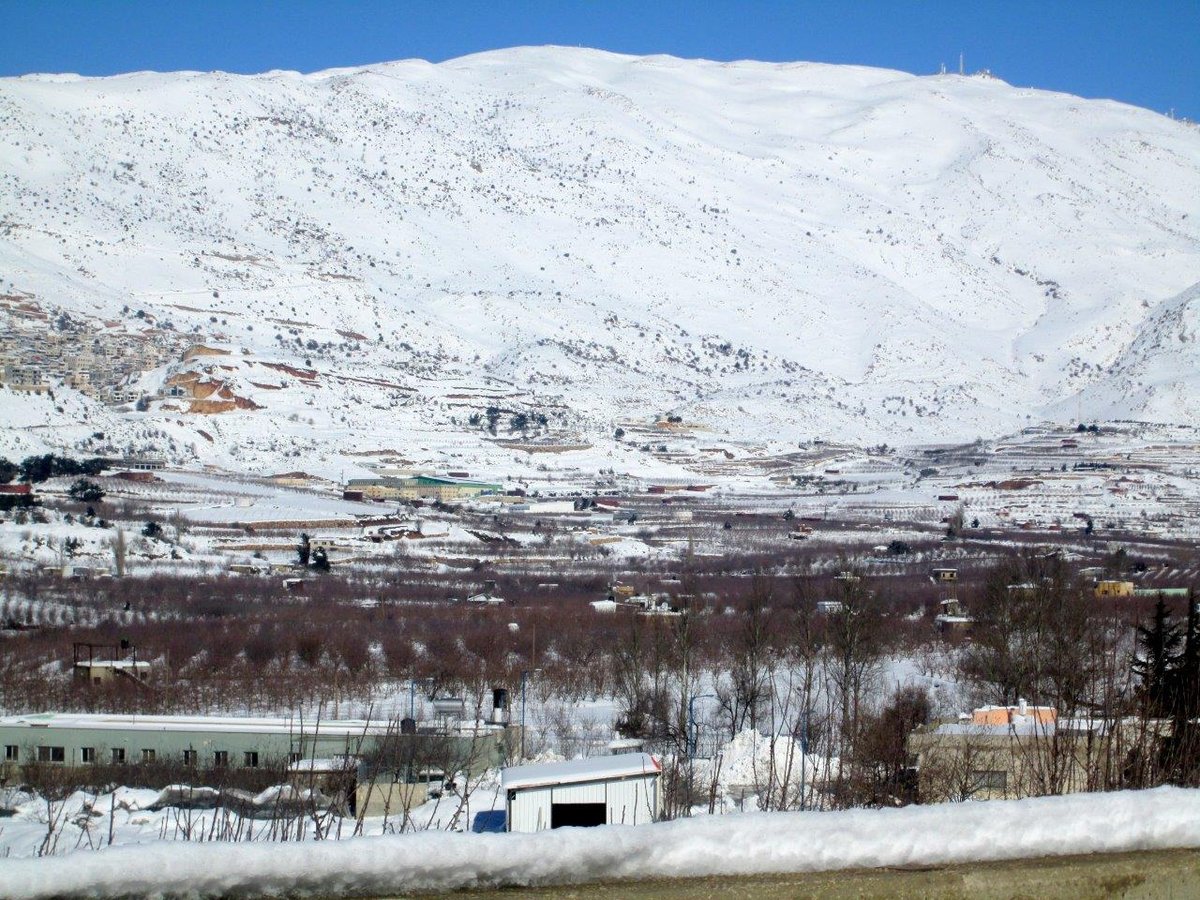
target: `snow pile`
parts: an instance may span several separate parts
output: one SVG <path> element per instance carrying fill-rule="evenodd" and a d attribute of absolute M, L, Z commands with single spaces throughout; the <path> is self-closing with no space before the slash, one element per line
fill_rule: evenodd
<path fill-rule="evenodd" d="M 803 755 L 801 745 L 787 737 L 767 737 L 748 727 L 736 735 L 724 749 L 721 755 L 719 777 L 722 784 L 733 786 L 749 786 L 762 787 L 768 784 L 799 783 Z M 808 768 L 812 769 L 811 759 Z"/>
<path fill-rule="evenodd" d="M 285 893 L 290 896 L 443 891 L 475 887 L 561 884 L 603 879 L 674 877 L 948 864 L 1052 855 L 1200 847 L 1200 791 L 1174 788 L 1145 791 L 829 813 L 773 813 L 690 819 L 655 825 L 568 829 L 534 835 L 429 833 L 298 844 L 166 844 L 112 849 L 43 860 L 0 861 L 0 881 L 11 900 L 71 895 L 109 897 L 151 894 L 221 897 Z"/>

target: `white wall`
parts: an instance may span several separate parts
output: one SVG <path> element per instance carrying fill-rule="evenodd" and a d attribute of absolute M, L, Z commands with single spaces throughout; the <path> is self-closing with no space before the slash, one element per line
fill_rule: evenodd
<path fill-rule="evenodd" d="M 608 808 L 607 820 L 609 824 L 646 824 L 656 820 L 659 810 L 658 799 L 659 777 L 644 777 L 609 783 L 606 800 Z"/>
<path fill-rule="evenodd" d="M 529 788 L 517 790 L 514 798 L 508 802 L 507 822 L 509 831 L 518 832 L 534 832 L 549 829 L 552 788 Z"/>
<path fill-rule="evenodd" d="M 553 803 L 605 803 L 607 808 L 607 823 L 635 825 L 653 822 L 657 818 L 659 806 L 659 780 L 657 772 L 646 775 L 624 779 L 547 787 L 518 788 L 507 806 L 508 830 L 514 832 L 534 832 L 550 829 L 551 807 Z"/>

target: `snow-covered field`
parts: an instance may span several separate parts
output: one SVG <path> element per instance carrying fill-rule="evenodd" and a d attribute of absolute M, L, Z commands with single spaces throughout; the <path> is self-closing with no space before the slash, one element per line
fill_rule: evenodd
<path fill-rule="evenodd" d="M 450 890 L 482 886 L 566 884 L 590 880 L 811 871 L 870 867 L 932 865 L 1058 855 L 1200 847 L 1200 791 L 1160 787 L 1149 791 L 1075 795 L 1021 800 L 822 813 L 768 813 L 696 818 L 644 826 L 608 826 L 591 829 L 564 829 L 532 835 L 423 833 L 289 844 L 159 844 L 149 847 L 117 847 L 52 859 L 0 860 L 5 895 L 15 900 L 72 895 L 115 897 L 134 895 L 220 897 L 255 895 L 328 896 Z"/>
<path fill-rule="evenodd" d="M 810 446 L 755 477 L 740 472 L 702 492 L 675 489 L 657 497 L 653 478 L 614 479 L 604 473 L 539 473 L 511 482 L 528 497 L 480 497 L 454 510 L 343 500 L 338 484 L 316 481 L 302 489 L 229 472 L 164 469 L 149 484 L 105 476 L 98 480 L 108 495 L 97 516 L 115 521 L 112 529 L 52 512 L 0 516 L 0 555 L 10 566 L 91 565 L 112 568 L 116 531 L 126 531 L 129 574 L 148 570 L 294 562 L 299 531 L 329 543 L 332 561 L 387 567 L 402 558 L 434 565 L 448 557 L 492 558 L 500 566 L 511 555 L 552 572 L 557 563 L 585 551 L 615 562 L 674 558 L 689 551 L 705 555 L 818 548 L 859 555 L 864 566 L 887 562 L 887 545 L 893 541 L 916 543 L 941 535 L 950 519 L 961 514 L 965 537 L 984 535 L 994 548 L 1024 531 L 1054 545 L 1095 551 L 1097 541 L 1189 541 L 1200 537 L 1200 428 L 1111 422 L 1094 433 L 1059 427 L 1031 427 L 995 441 L 865 451 L 849 447 Z M 56 478 L 36 486 L 51 506 L 65 499 L 72 478 Z M 147 514 L 167 524 L 157 540 L 140 535 Z M 935 556 L 949 563 L 968 551 L 948 543 Z M 789 531 L 818 519 L 801 544 L 789 539 Z M 409 536 L 379 541 L 378 521 Z M 601 497 L 614 506 L 576 509 L 580 499 Z M 740 515 L 762 516 L 752 528 L 740 528 Z"/>

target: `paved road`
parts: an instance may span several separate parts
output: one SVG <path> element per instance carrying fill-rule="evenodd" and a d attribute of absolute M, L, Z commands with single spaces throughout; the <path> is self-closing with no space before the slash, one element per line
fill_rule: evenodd
<path fill-rule="evenodd" d="M 1197 900 L 1200 896 L 1200 850 L 1179 850 L 1036 859 L 919 869 L 887 869 L 745 877 L 721 877 L 593 884 L 567 887 L 521 888 L 459 893 L 462 900 L 516 900 L 520 898 L 554 898 L 558 900 L 692 900 L 788 900 L 811 897 L 826 900 L 919 900 L 997 900 L 1020 897 L 1041 900 L 1088 900 L 1092 898 L 1127 898 L 1131 900 Z"/>

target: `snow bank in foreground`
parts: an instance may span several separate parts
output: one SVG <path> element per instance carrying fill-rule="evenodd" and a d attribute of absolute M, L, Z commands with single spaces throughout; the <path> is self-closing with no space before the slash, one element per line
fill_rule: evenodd
<path fill-rule="evenodd" d="M 534 835 L 427 833 L 302 844 L 170 844 L 116 848 L 41 860 L 0 861 L 0 883 L 12 900 L 67 895 L 93 897 L 143 896 L 232 897 L 265 894 L 338 896 L 342 894 L 448 890 L 484 886 L 552 884 L 606 879 L 737 874 L 952 863 L 1065 854 L 1200 847 L 1200 790 L 1161 788 L 1154 790 L 879 810 L 734 815 L 691 819 L 653 825 L 561 830 Z"/>

